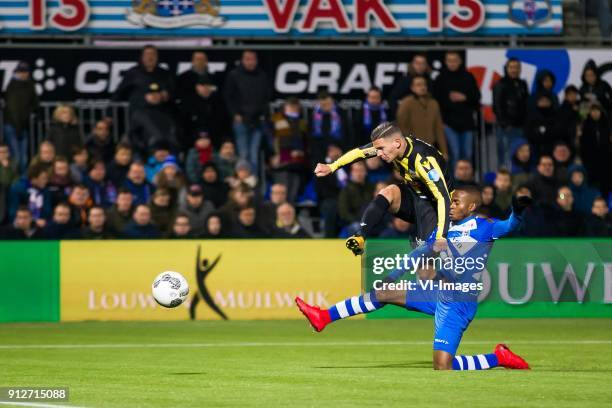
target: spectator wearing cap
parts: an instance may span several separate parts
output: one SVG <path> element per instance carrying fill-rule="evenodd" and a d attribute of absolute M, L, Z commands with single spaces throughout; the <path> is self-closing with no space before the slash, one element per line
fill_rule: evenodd
<path fill-rule="evenodd" d="M 585 224 L 586 236 L 593 236 L 612 237 L 612 214 L 610 214 L 609 209 L 604 198 L 599 197 L 594 200 L 591 210 L 591 213 L 586 216 Z"/>
<path fill-rule="evenodd" d="M 118 235 L 123 231 L 125 227 L 132 220 L 133 204 L 133 197 L 130 191 L 124 188 L 118 190 L 116 203 L 108 210 L 107 217 L 107 223 L 113 234 Z"/>
<path fill-rule="evenodd" d="M 46 139 L 53 143 L 57 155 L 67 157 L 71 157 L 72 153 L 75 148 L 83 148 L 83 138 L 78 123 L 78 119 L 75 112 L 74 107 L 68 104 L 60 104 L 55 109 L 52 116 L 52 120 L 46 134 Z"/>
<path fill-rule="evenodd" d="M 587 214 L 591 213 L 594 200 L 602 194 L 599 191 L 589 185 L 584 166 L 579 164 L 574 164 L 568 168 L 568 177 L 569 183 L 568 185 L 572 192 L 574 200 L 574 208 L 579 212 L 583 214 Z"/>
<path fill-rule="evenodd" d="M 281 183 L 287 185 L 289 198 L 292 203 L 296 199 L 300 189 L 301 179 L 306 168 L 305 146 L 308 127 L 306 120 L 302 116 L 302 109 L 298 98 L 289 98 L 283 105 L 282 110 L 274 114 L 271 119 L 273 128 L 274 148 L 275 154 L 272 159 L 273 178 L 275 183 Z"/>
<path fill-rule="evenodd" d="M 15 218 L 12 224 L 6 227 L 0 228 L 0 239 L 19 240 L 42 239 L 44 236 L 42 229 L 37 226 L 33 221 L 32 214 L 27 206 L 19 206 L 16 212 Z"/>
<path fill-rule="evenodd" d="M 168 144 L 163 143 L 159 143 L 153 147 L 151 154 L 146 163 L 145 167 L 146 177 L 147 181 L 152 182 L 157 174 L 160 170 L 166 160 L 171 156 Z M 170 160 L 176 161 L 175 155 Z"/>
<path fill-rule="evenodd" d="M 473 75 L 466 69 L 459 51 L 447 51 L 445 57 L 445 64 L 440 73 L 435 80 L 433 88 L 433 95 L 439 104 L 444 126 L 444 131 L 450 152 L 450 162 L 452 167 L 460 159 L 465 159 L 471 162 L 473 157 L 474 132 L 477 128 L 476 119 L 478 110 L 480 106 L 480 91 Z"/>
<path fill-rule="evenodd" d="M 133 162 L 130 166 L 126 179 L 123 184 L 123 187 L 130 191 L 133 197 L 133 201 L 134 205 L 144 204 L 148 203 L 154 190 L 154 186 L 146 180 L 145 169 L 141 162 Z"/>
<path fill-rule="evenodd" d="M 4 112 L 4 133 L 5 141 L 8 145 L 12 155 L 18 165 L 19 172 L 23 174 L 26 169 L 28 161 L 29 121 L 31 114 L 35 112 L 38 106 L 38 97 L 35 89 L 35 85 L 31 78 L 29 64 L 22 60 L 18 64 L 8 85 L 4 94 L 5 105 Z"/>
<path fill-rule="evenodd" d="M 155 83 L 151 83 L 148 88 L 148 92 L 144 94 L 145 102 L 144 106 L 135 111 L 131 117 L 130 136 L 130 140 L 135 152 L 142 158 L 146 157 L 149 152 L 157 145 L 161 143 L 167 145 L 172 152 L 177 153 L 180 149 L 180 130 L 176 121 L 168 106 L 164 105 L 162 101 L 163 90 L 159 84 Z"/>
<path fill-rule="evenodd" d="M 233 175 L 236 164 L 238 160 L 234 143 L 229 140 L 225 140 L 221 145 L 218 152 L 215 153 L 213 157 L 213 162 L 217 167 L 219 174 L 221 180 L 225 180 Z M 201 171 L 197 174 L 201 174 Z"/>
<path fill-rule="evenodd" d="M 155 83 L 161 89 L 160 96 L 160 103 L 167 104 L 174 96 L 174 82 L 172 74 L 158 64 L 159 60 L 158 49 L 152 45 L 147 45 L 143 47 L 138 65 L 126 71 L 113 97 L 114 101 L 129 101 L 130 112 L 133 114 L 138 110 L 146 106 L 145 95 L 150 90 L 150 84 Z"/>
<path fill-rule="evenodd" d="M 100 159 L 94 159 L 91 163 L 89 171 L 83 182 L 83 183 L 88 189 L 94 205 L 103 207 L 104 209 L 109 208 L 116 199 L 116 189 L 114 185 L 106 179 L 106 166 L 104 161 Z"/>
<path fill-rule="evenodd" d="M 204 196 L 214 204 L 215 208 L 219 208 L 225 204 L 227 200 L 229 188 L 227 184 L 220 179 L 217 168 L 214 163 L 207 163 L 202 170 L 200 183 L 204 192 Z"/>
<path fill-rule="evenodd" d="M 181 170 L 173 156 L 168 156 L 162 165 L 161 169 L 154 177 L 153 182 L 156 188 L 164 188 L 170 193 L 172 206 L 175 207 L 178 205 L 179 197 L 185 186 L 186 182 Z"/>
<path fill-rule="evenodd" d="M 107 163 L 111 161 L 113 158 L 115 150 L 115 145 L 110 133 L 110 122 L 106 120 L 98 120 L 95 126 L 91 133 L 86 140 L 85 145 L 91 158 L 102 160 Z"/>
<path fill-rule="evenodd" d="M 555 128 L 554 132 L 557 140 L 565 142 L 571 149 L 575 151 L 576 143 L 576 139 L 581 121 L 580 110 L 580 96 L 578 88 L 573 85 L 568 85 L 564 91 L 564 99 L 557 112 L 555 120 Z"/>
<path fill-rule="evenodd" d="M 295 208 L 290 203 L 284 203 L 279 205 L 276 211 L 276 217 L 275 230 L 273 236 L 276 238 L 310 238 L 310 236 L 299 223 L 296 218 Z"/>
<path fill-rule="evenodd" d="M 81 238 L 92 240 L 97 239 L 111 239 L 115 237 L 106 225 L 106 216 L 103 208 L 99 206 L 93 206 L 89 211 L 87 225 L 82 228 L 81 234 Z"/>
<path fill-rule="evenodd" d="M 159 187 L 152 196 L 151 202 L 149 206 L 151 213 L 152 222 L 157 226 L 162 233 L 167 233 L 170 231 L 176 212 L 176 208 L 172 206 L 172 199 L 169 191 Z"/>
<path fill-rule="evenodd" d="M 179 213 L 175 218 L 172 224 L 172 228 L 170 233 L 166 236 L 170 239 L 187 239 L 194 238 L 195 234 L 193 233 L 191 225 L 188 216 L 184 214 Z"/>
<path fill-rule="evenodd" d="M 56 240 L 63 239 L 75 239 L 80 237 L 80 231 L 78 226 L 71 222 L 71 206 L 67 203 L 63 202 L 56 205 L 53 211 L 53 215 L 51 221 L 43 228 L 43 234 L 46 239 L 52 239 Z"/>
<path fill-rule="evenodd" d="M 107 177 L 115 187 L 120 187 L 125 181 L 130 165 L 132 162 L 132 150 L 130 145 L 122 142 L 116 146 L 114 156 L 107 168 Z"/>
<path fill-rule="evenodd" d="M 197 182 L 198 179 L 204 165 L 213 159 L 213 146 L 208 134 L 202 132 L 196 139 L 192 146 L 189 150 L 185 162 L 185 171 L 190 182 Z"/>
<path fill-rule="evenodd" d="M 256 188 L 258 181 L 257 176 L 253 174 L 253 170 L 252 167 L 248 161 L 242 159 L 237 162 L 235 169 L 235 176 L 228 178 L 228 183 L 231 188 L 233 188 L 241 184 L 245 184 L 251 188 Z"/>
<path fill-rule="evenodd" d="M 557 213 L 555 220 L 558 236 L 567 237 L 574 237 L 582 235 L 584 231 L 584 217 L 574 209 L 574 198 L 572 192 L 568 186 L 561 186 L 558 190 L 556 199 Z"/>
<path fill-rule="evenodd" d="M 146 204 L 138 204 L 134 210 L 132 221 L 125 226 L 122 234 L 125 238 L 140 239 L 152 239 L 161 237 L 161 233 L 158 227 L 151 222 L 151 210 Z"/>
<path fill-rule="evenodd" d="M 254 169 L 258 169 L 260 149 L 263 136 L 262 125 L 268 114 L 271 90 L 267 75 L 259 66 L 258 56 L 253 50 L 245 50 L 242 54 L 240 65 L 232 70 L 228 75 L 225 84 L 224 98 L 228 110 L 232 119 L 234 135 L 238 153 L 241 158 L 249 161 Z"/>
<path fill-rule="evenodd" d="M 49 175 L 46 166 L 39 163 L 29 167 L 25 176 L 15 181 L 10 190 L 9 195 L 9 203 L 8 207 L 9 221 L 13 221 L 15 217 L 17 209 L 22 205 L 27 206 L 31 213 L 34 220 L 39 227 L 44 227 L 47 219 L 51 217 L 52 213 L 52 206 L 51 197 L 48 188 Z"/>
<path fill-rule="evenodd" d="M 610 173 L 610 159 L 611 155 L 610 134 L 610 128 L 608 119 L 600 104 L 597 102 L 591 104 L 588 116 L 582 124 L 582 133 L 580 139 L 580 155 L 587 171 L 590 180 L 604 195 L 610 192 L 611 188 Z"/>
<path fill-rule="evenodd" d="M 612 107 L 612 89 L 608 83 L 600 77 L 599 68 L 593 60 L 590 60 L 585 64 L 581 78 L 582 82 L 580 89 L 581 98 L 583 101 L 593 103 L 598 102 L 606 113 L 610 114 Z"/>
<path fill-rule="evenodd" d="M 180 207 L 179 212 L 188 217 L 192 233 L 198 236 L 204 234 L 206 230 L 206 222 L 209 216 L 214 210 L 214 205 L 209 201 L 205 199 L 201 185 L 196 184 L 192 184 L 187 191 L 185 202 Z"/>
<path fill-rule="evenodd" d="M 536 203 L 551 206 L 555 204 L 559 185 L 558 181 L 554 176 L 554 164 L 552 156 L 542 155 L 539 160 L 536 171 L 531 177 L 528 183 L 529 189 L 532 193 L 533 198 Z"/>

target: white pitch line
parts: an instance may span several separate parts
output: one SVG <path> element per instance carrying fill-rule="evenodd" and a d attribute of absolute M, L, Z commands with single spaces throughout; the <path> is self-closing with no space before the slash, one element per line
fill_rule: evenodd
<path fill-rule="evenodd" d="M 41 403 L 18 402 L 4 402 L 0 401 L 0 405 L 21 406 L 27 407 L 50 408 L 83 408 L 85 407 L 80 407 L 68 405 L 47 404 Z"/>
<path fill-rule="evenodd" d="M 356 347 L 367 346 L 393 346 L 430 345 L 432 341 L 366 341 L 364 342 L 247 342 L 225 343 L 163 343 L 157 344 L 153 343 L 139 344 L 124 343 L 94 344 L 49 344 L 27 345 L 0 345 L 0 350 L 19 349 L 122 349 L 149 348 L 230 348 L 253 347 L 343 347 L 352 346 Z M 526 345 L 563 345 L 612 344 L 612 340 L 501 340 L 504 342 L 515 345 L 517 344 Z M 500 340 L 493 340 L 489 341 L 464 341 L 460 343 L 463 345 L 478 345 L 495 344 L 500 342 Z"/>

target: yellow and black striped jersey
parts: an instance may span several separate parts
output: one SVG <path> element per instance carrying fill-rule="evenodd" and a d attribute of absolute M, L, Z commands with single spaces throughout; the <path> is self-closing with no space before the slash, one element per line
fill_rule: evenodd
<path fill-rule="evenodd" d="M 452 178 L 445 160 L 441 153 L 433 146 L 416 138 L 406 137 L 407 147 L 404 154 L 394 160 L 392 164 L 402 177 L 404 183 L 411 187 L 420 198 L 436 201 L 438 220 L 436 238 L 446 237 L 449 223 L 450 193 L 453 189 L 452 184 Z M 354 149 L 346 153 L 330 165 L 333 173 L 339 168 L 356 162 L 377 156 L 376 148 L 370 143 L 364 146 Z"/>

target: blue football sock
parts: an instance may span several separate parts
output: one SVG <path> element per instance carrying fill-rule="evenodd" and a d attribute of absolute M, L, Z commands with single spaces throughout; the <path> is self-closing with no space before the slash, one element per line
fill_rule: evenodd
<path fill-rule="evenodd" d="M 330 317 L 332 321 L 347 318 L 359 314 L 372 312 L 386 305 L 378 302 L 374 291 L 372 291 L 359 296 L 354 296 L 338 303 L 329 308 Z"/>
<path fill-rule="evenodd" d="M 468 356 L 462 355 L 454 357 L 452 365 L 453 370 L 483 370 L 497 367 L 499 365 L 497 357 L 494 353 L 489 354 L 481 354 L 473 356 Z"/>

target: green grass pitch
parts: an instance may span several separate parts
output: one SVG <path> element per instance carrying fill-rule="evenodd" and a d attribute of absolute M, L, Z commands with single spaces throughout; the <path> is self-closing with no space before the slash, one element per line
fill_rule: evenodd
<path fill-rule="evenodd" d="M 468 372 L 436 372 L 431 369 L 432 320 L 428 319 L 392 319 L 388 320 L 349 320 L 335 323 L 319 334 L 313 333 L 305 321 L 155 322 L 98 322 L 47 324 L 0 324 L 0 386 L 70 386 L 71 399 L 65 405 L 84 407 L 196 407 L 275 406 L 344 407 L 367 406 L 394 407 L 563 407 L 612 406 L 612 319 L 476 319 L 465 335 L 459 353 L 474 354 L 490 352 L 497 341 L 505 341 L 532 365 L 532 371 L 495 370 Z"/>

